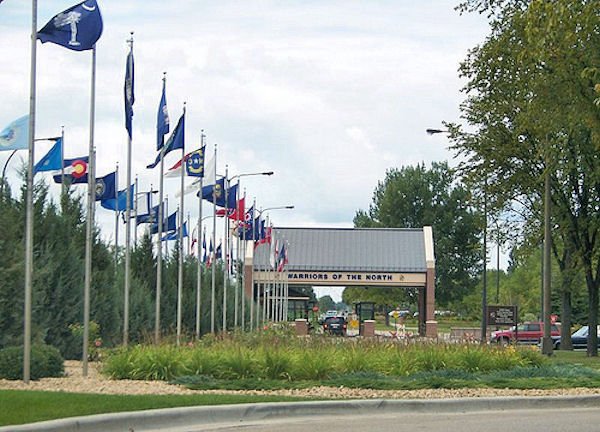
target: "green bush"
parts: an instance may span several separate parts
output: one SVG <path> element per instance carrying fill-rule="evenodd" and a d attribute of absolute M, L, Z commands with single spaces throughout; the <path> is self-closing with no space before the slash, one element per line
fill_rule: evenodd
<path fill-rule="evenodd" d="M 46 377 L 61 377 L 64 373 L 64 361 L 58 349 L 52 346 L 46 345 L 33 345 L 31 351 L 30 378 L 34 380 Z M 18 380 L 23 378 L 23 354 L 24 350 L 23 346 L 5 348 L 0 350 L 0 379 Z"/>

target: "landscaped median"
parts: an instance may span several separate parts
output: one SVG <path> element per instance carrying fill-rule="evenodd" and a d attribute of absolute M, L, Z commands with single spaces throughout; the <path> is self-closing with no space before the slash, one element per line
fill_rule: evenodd
<path fill-rule="evenodd" d="M 104 362 L 103 372 L 114 379 L 149 380 L 162 380 L 196 390 L 220 389 L 225 390 L 250 390 L 303 389 L 316 386 L 401 390 L 432 388 L 535 388 L 600 387 L 600 372 L 580 365 L 552 363 L 535 348 L 527 347 L 520 348 L 473 344 L 403 343 L 325 337 L 299 338 L 280 332 L 267 332 L 259 334 L 242 334 L 221 338 L 208 337 L 195 344 L 178 347 L 171 345 L 140 345 L 124 350 L 113 351 Z"/>
<path fill-rule="evenodd" d="M 82 376 L 81 362 L 65 361 L 65 376 L 32 380 L 28 385 L 19 380 L 0 380 L 0 425 L 14 424 L 99 413 L 209 404 L 275 401 L 292 401 L 335 399 L 431 399 L 475 397 L 600 395 L 600 362 L 598 358 L 587 358 L 584 352 L 557 352 L 550 358 L 541 355 L 537 348 L 471 344 L 451 345 L 428 342 L 404 343 L 353 338 L 326 337 L 298 338 L 285 332 L 269 330 L 260 334 L 238 334 L 221 337 L 208 336 L 196 343 L 179 347 L 172 345 L 141 345 L 105 351 L 103 363 L 90 363 L 87 377 Z"/>

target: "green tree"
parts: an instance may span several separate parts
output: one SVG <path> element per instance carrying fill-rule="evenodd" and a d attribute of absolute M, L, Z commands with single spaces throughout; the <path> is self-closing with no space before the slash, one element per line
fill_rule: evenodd
<path fill-rule="evenodd" d="M 368 212 L 359 209 L 353 221 L 356 227 L 404 227 L 408 228 L 428 226 L 433 226 L 435 255 L 436 259 L 436 301 L 444 305 L 457 301 L 474 289 L 480 269 L 481 249 L 479 242 L 482 221 L 480 212 L 470 205 L 471 197 L 469 192 L 453 174 L 446 162 L 434 162 L 429 170 L 423 164 L 388 170 L 384 180 L 380 181 L 373 195 L 373 199 Z"/>
<path fill-rule="evenodd" d="M 588 323 L 591 329 L 588 355 L 597 356 L 598 289 L 600 285 L 599 244 L 600 212 L 597 207 L 597 197 L 600 192 L 600 158 L 597 151 L 600 138 L 600 113 L 594 102 L 593 83 L 585 72 L 591 67 L 600 65 L 600 36 L 597 30 L 600 20 L 597 11 L 597 2 L 573 0 L 550 2 L 541 0 L 521 1 L 465 1 L 468 9 L 490 12 L 492 32 L 482 45 L 473 49 L 461 67 L 461 74 L 469 80 L 465 88 L 468 97 L 461 107 L 465 120 L 477 130 L 477 134 L 466 134 L 454 125 L 449 125 L 456 143 L 454 147 L 465 160 L 461 170 L 473 184 L 479 184 L 482 178 L 487 179 L 487 189 L 495 209 L 523 219 L 521 238 L 537 237 L 539 243 L 542 214 L 543 181 L 546 175 L 551 176 L 553 239 L 556 257 L 561 257 L 566 273 L 578 267 L 584 272 L 588 291 Z"/>
<path fill-rule="evenodd" d="M 318 299 L 319 308 L 321 311 L 334 310 L 335 308 L 335 303 L 331 296 L 330 295 L 326 295 L 321 297 Z"/>

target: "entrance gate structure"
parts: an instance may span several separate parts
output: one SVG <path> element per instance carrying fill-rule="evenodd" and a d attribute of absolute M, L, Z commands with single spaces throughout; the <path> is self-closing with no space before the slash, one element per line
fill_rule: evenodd
<path fill-rule="evenodd" d="M 435 302 L 435 260 L 432 227 L 426 226 L 422 228 L 294 228 L 272 227 L 272 241 L 284 241 L 287 249 L 287 264 L 283 272 L 278 272 L 272 268 L 271 247 L 267 242 L 257 247 L 248 246 L 244 264 L 244 289 L 247 297 L 263 302 L 260 288 L 270 283 L 311 286 L 361 286 L 395 288 L 402 287 L 419 289 L 419 335 L 428 337 L 437 338 L 437 323 L 434 316 Z"/>

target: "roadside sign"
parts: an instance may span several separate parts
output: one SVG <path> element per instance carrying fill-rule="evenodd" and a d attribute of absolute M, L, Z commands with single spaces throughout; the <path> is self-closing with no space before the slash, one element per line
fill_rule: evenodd
<path fill-rule="evenodd" d="M 487 310 L 488 322 L 489 325 L 517 325 L 517 306 L 513 305 L 507 306 L 487 306 Z"/>

